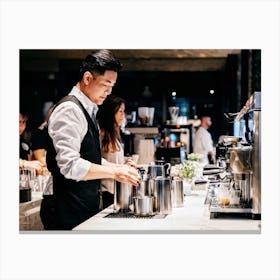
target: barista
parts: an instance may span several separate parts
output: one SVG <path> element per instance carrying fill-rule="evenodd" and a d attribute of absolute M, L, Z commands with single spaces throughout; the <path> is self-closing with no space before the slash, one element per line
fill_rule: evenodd
<path fill-rule="evenodd" d="M 203 156 L 201 160 L 201 162 L 204 166 L 210 163 L 214 163 L 215 161 L 215 155 L 212 137 L 208 130 L 212 124 L 211 117 L 206 115 L 205 115 L 201 117 L 201 124 L 197 131 L 196 132 L 194 137 L 193 150 L 194 153 L 202 154 Z"/>
<path fill-rule="evenodd" d="M 101 105 L 110 93 L 116 82 L 118 73 L 121 67 L 120 63 L 109 50 L 100 50 L 89 55 L 81 62 L 79 77 L 78 81 L 69 94 L 57 103 L 55 108 L 51 114 L 48 124 L 48 132 L 49 136 L 47 148 L 47 162 L 48 170 L 53 174 L 53 189 L 54 209 L 44 198 L 41 205 L 41 218 L 44 225 L 45 229 L 66 230 L 70 230 L 95 214 L 100 210 L 100 179 L 107 178 L 111 178 L 124 183 L 129 183 L 133 185 L 138 185 L 138 174 L 135 168 L 124 165 L 118 165 L 107 161 L 101 158 L 101 154 L 99 136 L 99 130 L 96 119 L 96 113 L 98 109 L 98 105 Z"/>

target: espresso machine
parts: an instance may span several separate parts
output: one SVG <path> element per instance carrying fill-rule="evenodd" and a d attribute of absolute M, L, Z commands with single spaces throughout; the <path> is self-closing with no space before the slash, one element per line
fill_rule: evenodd
<path fill-rule="evenodd" d="M 247 101 L 245 105 L 239 113 L 235 114 L 234 122 L 245 121 L 245 126 L 237 136 L 223 136 L 219 142 L 216 153 L 218 165 L 225 168 L 224 177 L 217 182 L 215 188 L 212 192 L 212 196 L 209 204 L 210 218 L 214 218 L 220 213 L 236 213 L 243 214 L 254 219 L 261 219 L 261 92 L 255 92 Z M 250 130 L 249 119 L 253 124 Z"/>

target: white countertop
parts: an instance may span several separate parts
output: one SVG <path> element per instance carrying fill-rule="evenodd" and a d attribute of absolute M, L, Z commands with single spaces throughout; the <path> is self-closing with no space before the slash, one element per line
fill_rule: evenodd
<path fill-rule="evenodd" d="M 73 231 L 100 233 L 182 233 L 261 233 L 261 220 L 254 220 L 250 218 L 220 215 L 216 218 L 210 219 L 209 205 L 205 205 L 204 203 L 206 192 L 204 191 L 192 191 L 192 196 L 185 196 L 184 203 L 184 207 L 172 209 L 172 213 L 163 218 L 103 218 L 107 215 L 113 212 L 112 206 L 107 208 L 74 228 Z"/>

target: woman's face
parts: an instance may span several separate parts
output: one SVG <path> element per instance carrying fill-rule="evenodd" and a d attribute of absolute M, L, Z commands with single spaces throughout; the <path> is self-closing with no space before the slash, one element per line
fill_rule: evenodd
<path fill-rule="evenodd" d="M 24 131 L 26 127 L 26 123 L 27 119 L 21 114 L 19 114 L 19 135 L 21 135 Z"/>
<path fill-rule="evenodd" d="M 123 102 L 120 107 L 116 113 L 115 114 L 115 120 L 116 124 L 120 127 L 125 117 L 125 106 Z"/>

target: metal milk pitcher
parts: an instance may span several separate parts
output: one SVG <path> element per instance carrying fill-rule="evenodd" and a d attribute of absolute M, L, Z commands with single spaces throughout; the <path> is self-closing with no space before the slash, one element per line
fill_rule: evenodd
<path fill-rule="evenodd" d="M 140 182 L 139 186 L 133 186 L 133 196 L 140 197 L 148 196 L 152 196 L 153 194 L 153 186 L 150 179 L 148 177 L 144 177 Z"/>
<path fill-rule="evenodd" d="M 184 205 L 184 197 L 183 184 L 183 180 L 179 178 L 174 178 L 172 181 L 171 185 L 172 205 L 174 207 L 183 207 Z"/>
<path fill-rule="evenodd" d="M 132 185 L 127 183 L 123 183 L 117 182 L 115 181 L 114 201 L 114 210 L 116 210 L 118 212 L 129 212 L 133 210 L 133 189 Z"/>
<path fill-rule="evenodd" d="M 245 207 L 251 207 L 252 205 L 252 173 L 248 173 L 250 172 L 246 173 L 234 174 L 235 186 L 236 188 L 240 190 L 240 204 Z"/>
<path fill-rule="evenodd" d="M 148 166 L 148 174 L 150 177 L 151 178 L 156 178 L 157 176 L 161 176 L 166 177 L 169 173 L 171 166 L 171 164 L 170 163 L 166 163 L 163 165 L 152 165 Z M 165 170 L 165 167 L 167 167 L 167 170 Z"/>
<path fill-rule="evenodd" d="M 160 176 L 159 176 L 154 179 L 154 211 L 159 214 L 171 214 L 172 212 L 171 188 L 171 181 L 169 177 L 167 178 Z"/>

